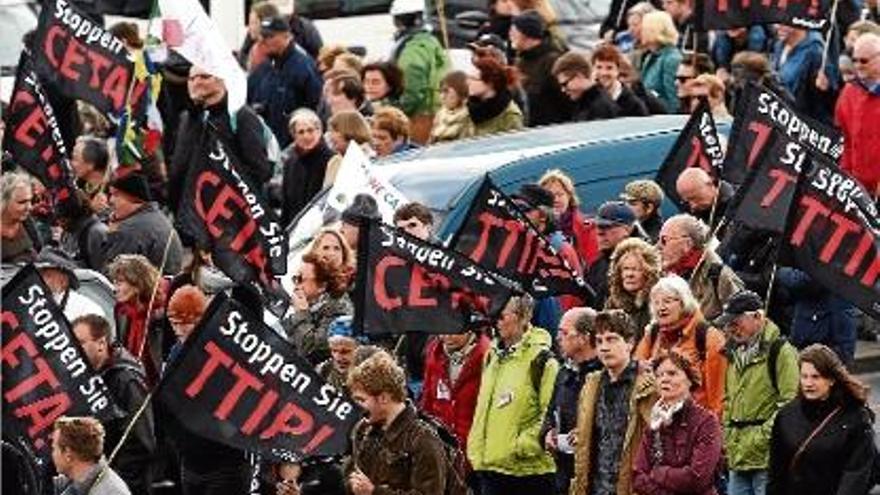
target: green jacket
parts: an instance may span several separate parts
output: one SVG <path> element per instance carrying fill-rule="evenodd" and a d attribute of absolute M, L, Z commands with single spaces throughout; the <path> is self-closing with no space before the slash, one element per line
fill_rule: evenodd
<path fill-rule="evenodd" d="M 771 343 L 781 337 L 778 327 L 768 319 L 761 335 L 758 352 L 745 365 L 736 357 L 731 338 L 728 345 L 729 364 L 726 371 L 723 416 L 724 437 L 728 467 L 732 470 L 768 469 L 769 449 L 772 428 L 776 414 L 784 405 L 796 396 L 799 384 L 798 351 L 788 342 L 780 347 L 776 363 L 776 372 L 778 391 L 772 385 L 768 368 L 768 357 Z"/>
<path fill-rule="evenodd" d="M 544 414 L 550 402 L 559 366 L 555 359 L 548 359 L 541 376 L 539 392 L 534 385 L 531 372 L 532 362 L 542 350 L 550 350 L 551 338 L 546 330 L 536 327 L 530 327 L 523 336 L 521 341 L 503 354 L 496 339 L 485 359 L 474 418 L 467 442 L 467 456 L 475 471 L 485 470 L 516 476 L 524 476 L 553 473 L 555 469 L 554 459 L 543 449 L 539 438 Z"/>
<path fill-rule="evenodd" d="M 511 101 L 505 110 L 496 116 L 484 122 L 478 124 L 474 124 L 474 136 L 481 136 L 514 131 L 523 129 L 523 116 L 522 112 L 515 102 Z"/>
<path fill-rule="evenodd" d="M 677 69 L 683 58 L 680 50 L 675 45 L 666 45 L 653 52 L 647 51 L 642 59 L 641 72 L 642 83 L 647 90 L 655 92 L 660 100 L 666 105 L 668 113 L 677 113 L 680 108 L 675 85 Z"/>
<path fill-rule="evenodd" d="M 435 36 L 425 31 L 417 31 L 405 34 L 398 41 L 400 48 L 396 50 L 396 63 L 403 73 L 404 79 L 404 90 L 398 103 L 399 107 L 410 117 L 417 115 L 434 115 L 440 104 L 440 96 L 439 92 L 440 82 L 445 75 L 449 67 L 449 61 L 446 52 Z"/>

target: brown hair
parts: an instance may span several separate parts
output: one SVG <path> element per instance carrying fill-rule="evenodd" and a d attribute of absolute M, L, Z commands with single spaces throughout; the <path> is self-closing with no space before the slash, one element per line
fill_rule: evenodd
<path fill-rule="evenodd" d="M 328 127 L 332 130 L 342 134 L 345 139 L 350 141 L 352 140 L 359 144 L 368 143 L 371 139 L 371 135 L 369 126 L 366 121 L 360 113 L 356 111 L 342 111 L 332 116 L 328 123 Z"/>
<path fill-rule="evenodd" d="M 353 267 L 355 262 L 353 250 L 348 244 L 343 235 L 338 230 L 331 228 L 323 228 L 315 236 L 309 248 L 308 252 L 318 255 L 316 250 L 318 245 L 323 238 L 328 235 L 334 237 L 341 246 L 343 257 L 343 266 L 348 267 Z"/>
<path fill-rule="evenodd" d="M 57 418 L 52 429 L 59 432 L 57 445 L 60 450 L 70 450 L 79 461 L 94 463 L 99 462 L 103 454 L 103 449 L 105 430 L 99 421 L 92 417 L 66 417 Z"/>
<path fill-rule="evenodd" d="M 695 75 L 698 76 L 704 74 L 714 74 L 714 65 L 710 57 L 706 54 L 698 52 L 688 51 L 682 51 L 682 57 L 681 64 L 693 67 Z"/>
<path fill-rule="evenodd" d="M 429 226 L 433 224 L 433 215 L 428 207 L 418 202 L 410 202 L 402 206 L 395 211 L 393 217 L 393 222 L 403 221 L 414 217 L 424 224 Z"/>
<path fill-rule="evenodd" d="M 349 278 L 344 270 L 344 267 L 337 267 L 332 265 L 322 258 L 317 253 L 311 252 L 307 252 L 302 257 L 302 263 L 306 263 L 311 264 L 314 268 L 316 282 L 324 287 L 328 294 L 335 298 L 340 297 L 347 291 L 349 284 Z"/>
<path fill-rule="evenodd" d="M 348 69 L 333 69 L 324 74 L 326 83 L 334 94 L 343 94 L 348 99 L 354 102 L 356 106 L 360 106 L 365 100 L 365 91 L 359 73 L 353 71 Z"/>
<path fill-rule="evenodd" d="M 111 328 L 109 322 L 102 316 L 95 314 L 85 314 L 74 319 L 71 323 L 71 328 L 73 328 L 80 324 L 88 326 L 89 334 L 92 340 L 97 340 L 106 339 L 110 342 L 111 332 Z"/>
<path fill-rule="evenodd" d="M 272 17 L 276 17 L 280 16 L 280 12 L 277 6 L 268 0 L 257 2 L 251 5 L 250 13 L 252 13 L 256 15 L 258 19 L 263 20 Z"/>
<path fill-rule="evenodd" d="M 378 351 L 352 369 L 348 377 L 347 383 L 350 390 L 361 390 L 367 394 L 374 397 L 387 392 L 395 402 L 404 402 L 406 398 L 406 380 L 404 371 L 386 351 Z"/>
<path fill-rule="evenodd" d="M 113 24 L 108 30 L 110 33 L 124 42 L 128 45 L 136 49 L 141 49 L 144 45 L 143 41 L 140 36 L 137 24 L 130 22 L 123 21 Z"/>
<path fill-rule="evenodd" d="M 555 61 L 551 70 L 552 75 L 556 77 L 561 74 L 564 75 L 570 75 L 579 74 L 585 77 L 590 78 L 592 71 L 592 66 L 589 60 L 582 54 L 574 52 L 567 52 L 561 56 Z"/>
<path fill-rule="evenodd" d="M 158 270 L 145 256 L 137 254 L 120 254 L 112 261 L 108 267 L 108 272 L 112 280 L 121 279 L 132 285 L 136 289 L 138 301 L 144 304 L 148 304 L 154 288 L 158 281 L 160 274 Z"/>
<path fill-rule="evenodd" d="M 597 313 L 595 319 L 593 330 L 593 334 L 596 335 L 607 332 L 619 335 L 626 341 L 632 341 L 636 335 L 635 326 L 632 320 L 625 311 L 618 309 L 607 309 Z"/>
<path fill-rule="evenodd" d="M 521 11 L 534 10 L 538 12 L 544 22 L 548 26 L 557 22 L 557 16 L 550 3 L 548 0 L 513 0 L 513 2 Z"/>
<path fill-rule="evenodd" d="M 349 51 L 342 45 L 324 45 L 319 51 L 317 61 L 318 68 L 324 68 L 324 72 L 332 69 L 335 59 L 339 56 Z"/>
<path fill-rule="evenodd" d="M 672 350 L 660 352 L 660 354 L 654 359 L 652 368 L 655 373 L 664 362 L 669 361 L 676 367 L 683 371 L 691 383 L 691 390 L 698 389 L 701 383 L 701 378 L 700 374 L 690 361 L 684 355 Z"/>
<path fill-rule="evenodd" d="M 604 43 L 596 48 L 592 54 L 591 60 L 594 65 L 597 61 L 614 63 L 619 69 L 623 64 L 623 56 L 619 49 L 615 45 L 608 43 Z"/>
<path fill-rule="evenodd" d="M 361 72 L 362 80 L 368 71 L 373 71 L 381 73 L 385 81 L 389 88 L 388 97 L 395 99 L 402 95 L 404 88 L 404 82 L 403 73 L 397 65 L 388 61 L 383 61 L 379 62 L 373 62 L 364 66 Z"/>
<path fill-rule="evenodd" d="M 824 378 L 833 380 L 832 394 L 838 394 L 843 399 L 862 404 L 866 403 L 868 396 L 868 387 L 849 372 L 837 354 L 830 348 L 822 344 L 813 344 L 800 351 L 800 364 L 809 363 L 813 365 L 818 373 Z"/>
<path fill-rule="evenodd" d="M 744 51 L 735 54 L 731 62 L 731 66 L 740 66 L 754 73 L 763 75 L 764 76 L 769 75 L 771 71 L 771 66 L 767 56 L 761 53 L 752 51 Z"/>
<path fill-rule="evenodd" d="M 340 63 L 344 66 L 340 69 L 350 70 L 356 73 L 359 79 L 363 69 L 363 62 L 361 58 L 353 53 L 349 52 L 345 52 L 338 55 L 333 61 L 333 67 Z"/>
<path fill-rule="evenodd" d="M 383 106 L 375 111 L 372 120 L 372 127 L 388 132 L 394 141 L 400 137 L 408 139 L 410 135 L 410 123 L 409 119 L 404 112 L 395 107 L 389 106 Z"/>
<path fill-rule="evenodd" d="M 448 73 L 447 73 L 441 81 L 441 88 L 447 87 L 452 89 L 463 101 L 468 97 L 467 76 L 464 71 L 453 71 Z"/>
<path fill-rule="evenodd" d="M 513 69 L 509 66 L 505 65 L 493 58 L 480 58 L 473 62 L 474 67 L 479 71 L 479 78 L 497 92 L 507 89 L 516 82 L 516 77 Z"/>
<path fill-rule="evenodd" d="M 167 312 L 168 317 L 182 320 L 186 322 L 198 322 L 205 312 L 207 305 L 207 299 L 203 292 L 198 288 L 192 285 L 185 285 L 174 291 L 168 303 Z"/>

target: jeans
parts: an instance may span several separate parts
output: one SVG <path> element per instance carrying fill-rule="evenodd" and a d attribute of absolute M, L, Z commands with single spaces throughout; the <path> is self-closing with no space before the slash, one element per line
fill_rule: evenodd
<path fill-rule="evenodd" d="M 768 479 L 766 470 L 761 470 L 739 471 L 729 470 L 728 495 L 765 495 L 767 481 Z"/>

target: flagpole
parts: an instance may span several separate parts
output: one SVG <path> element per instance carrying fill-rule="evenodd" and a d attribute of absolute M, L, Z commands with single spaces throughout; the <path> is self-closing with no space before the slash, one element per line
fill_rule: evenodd
<path fill-rule="evenodd" d="M 145 330 L 143 339 L 140 344 L 138 351 L 135 357 L 141 359 L 148 338 L 149 330 L 149 323 L 153 307 L 159 286 L 162 281 L 162 275 L 167 262 L 169 252 L 172 241 L 175 235 L 175 230 L 171 227 L 164 250 L 161 264 L 159 268 L 159 275 L 154 285 L 149 303 L 146 312 L 144 326 Z"/>
<path fill-rule="evenodd" d="M 825 67 L 827 63 L 828 59 L 829 49 L 831 38 L 835 30 L 836 22 L 836 15 L 838 7 L 839 0 L 834 0 L 831 11 L 830 16 L 830 22 L 831 24 L 825 38 L 824 42 L 822 61 L 820 70 L 824 73 Z"/>
<path fill-rule="evenodd" d="M 99 485 L 105 475 L 110 468 L 110 465 L 115 458 L 130 435 L 136 423 L 144 413 L 147 407 L 151 402 L 155 389 L 155 387 L 148 392 L 143 401 L 143 402 L 126 427 L 120 439 L 115 446 L 109 457 L 107 458 L 105 466 L 101 470 L 86 495 L 91 493 L 94 488 Z"/>
<path fill-rule="evenodd" d="M 688 281 L 689 285 L 693 282 L 695 276 L 701 266 L 707 257 L 709 240 L 715 237 L 720 230 L 726 223 L 727 220 L 726 217 L 720 221 L 718 226 L 711 233 L 708 238 L 704 240 L 701 255 L 691 274 Z"/>
<path fill-rule="evenodd" d="M 445 0 L 436 0 L 437 11 L 441 32 L 444 49 L 448 51 L 449 49 L 449 41 L 447 24 L 445 14 Z"/>

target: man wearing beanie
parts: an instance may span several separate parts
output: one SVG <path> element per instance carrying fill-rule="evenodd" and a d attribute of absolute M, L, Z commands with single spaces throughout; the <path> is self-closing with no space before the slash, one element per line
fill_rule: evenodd
<path fill-rule="evenodd" d="M 523 78 L 523 86 L 526 96 L 526 126 L 532 127 L 570 121 L 571 106 L 552 74 L 553 65 L 561 54 L 546 35 L 546 26 L 540 15 L 535 10 L 528 10 L 513 18 L 510 34 L 510 42 L 517 55 L 516 65 Z"/>
<path fill-rule="evenodd" d="M 156 267 L 162 267 L 162 274 L 175 274 L 180 271 L 182 260 L 182 247 L 179 237 L 168 219 L 152 200 L 148 184 L 143 175 L 134 172 L 115 179 L 109 184 L 110 200 L 112 211 L 104 248 L 103 270 L 106 274 L 108 264 L 120 254 L 142 254 Z M 166 262 L 161 266 L 166 245 L 169 241 L 171 235 Z"/>

